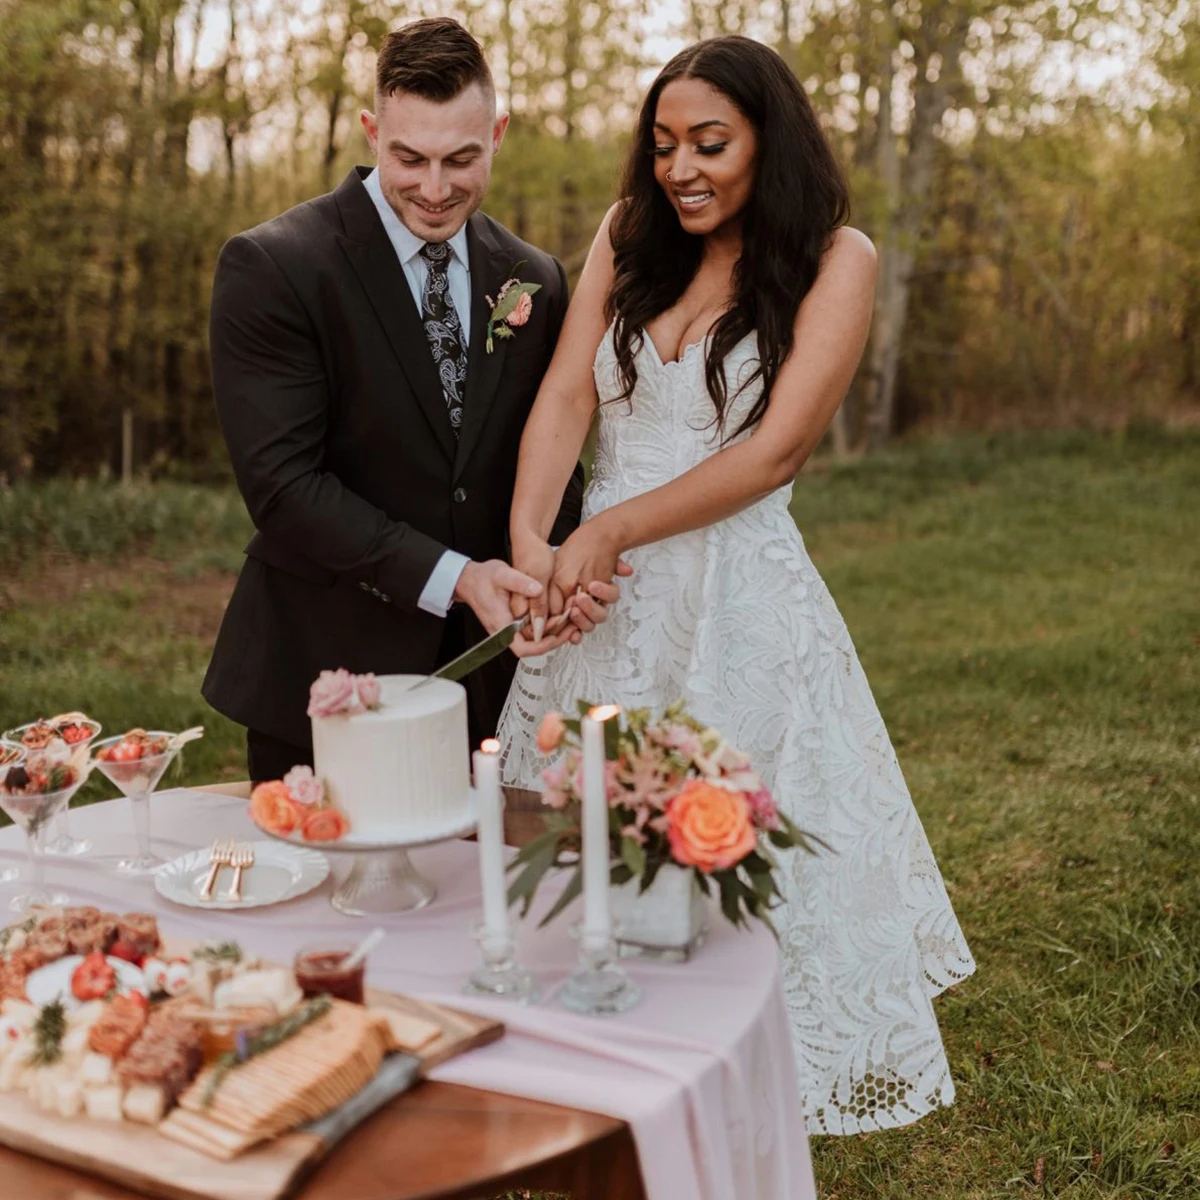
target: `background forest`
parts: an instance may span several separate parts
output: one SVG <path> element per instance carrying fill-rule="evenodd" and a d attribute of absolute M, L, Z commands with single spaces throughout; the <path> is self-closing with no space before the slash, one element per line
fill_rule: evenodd
<path fill-rule="evenodd" d="M 856 218 L 881 250 L 881 275 L 871 347 L 829 440 L 838 453 L 874 448 L 914 425 L 964 430 L 1055 425 L 1121 426 L 1133 417 L 1172 421 L 1196 412 L 1200 372 L 1200 16 L 1194 0 L 827 0 L 653 3 L 649 0 L 491 0 L 443 5 L 372 0 L 0 0 L 0 479 L 103 473 L 222 478 L 226 468 L 210 397 L 206 341 L 207 304 L 215 256 L 227 236 L 337 183 L 351 164 L 367 160 L 356 116 L 370 96 L 374 45 L 389 26 L 431 12 L 455 11 L 485 43 L 513 123 L 487 208 L 516 231 L 560 255 L 574 271 L 608 203 L 640 91 L 672 50 L 698 36 L 737 30 L 775 45 L 796 68 L 853 175 Z"/>

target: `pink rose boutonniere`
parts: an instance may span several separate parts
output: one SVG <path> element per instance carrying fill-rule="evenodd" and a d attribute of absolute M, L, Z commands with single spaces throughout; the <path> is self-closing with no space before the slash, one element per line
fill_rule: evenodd
<path fill-rule="evenodd" d="M 505 339 L 514 337 L 514 330 L 528 323 L 533 307 L 532 297 L 543 285 L 519 281 L 515 274 L 524 263 L 519 263 L 513 267 L 511 276 L 504 282 L 494 302 L 490 296 L 486 297 L 490 310 L 487 328 L 486 350 L 490 354 L 494 348 L 494 338 Z"/>

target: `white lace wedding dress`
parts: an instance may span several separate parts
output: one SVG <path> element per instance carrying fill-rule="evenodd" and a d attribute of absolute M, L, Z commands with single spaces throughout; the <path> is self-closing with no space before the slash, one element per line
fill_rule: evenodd
<path fill-rule="evenodd" d="M 845 624 L 809 557 L 788 508 L 792 488 L 786 485 L 739 514 L 712 526 L 632 551 L 626 556 L 634 570 L 607 622 L 580 644 L 520 666 L 501 721 L 505 782 L 535 788 L 547 762 L 535 749 L 535 729 L 546 710 L 574 710 L 577 699 L 656 709 L 684 697 L 697 718 L 717 728 L 746 753 L 790 818 L 829 843 L 835 853 L 781 853 L 785 905 L 773 915 L 780 935 L 784 981 L 809 1133 L 845 1134 L 902 1126 L 953 1100 L 954 1091 L 931 1000 L 975 968 Z M 700 344 L 688 347 L 679 362 L 663 363 L 648 337 L 637 355 L 638 381 L 630 401 L 601 405 L 593 479 L 584 500 L 584 518 L 671 481 L 717 450 Z M 610 329 L 596 354 L 595 375 L 601 400 L 619 395 Z M 755 365 L 757 344 L 748 335 L 725 360 L 730 394 Z M 756 383 L 730 405 L 727 428 L 735 429 L 759 393 Z"/>

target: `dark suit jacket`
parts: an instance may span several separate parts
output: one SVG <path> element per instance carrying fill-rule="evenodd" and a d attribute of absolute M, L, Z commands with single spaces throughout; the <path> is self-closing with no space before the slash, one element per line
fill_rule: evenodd
<path fill-rule="evenodd" d="M 445 548 L 479 560 L 508 557 L 507 529 L 521 433 L 562 325 L 568 297 L 562 264 L 478 212 L 467 223 L 473 309 L 463 424 L 456 441 L 420 319 L 400 263 L 361 180 L 368 171 L 357 167 L 335 191 L 302 204 L 225 244 L 218 263 L 211 308 L 210 339 L 215 402 L 239 487 L 257 529 L 218 636 L 202 692 L 214 707 L 241 724 L 304 747 L 311 742 L 306 708 L 309 686 L 322 669 L 427 674 L 485 633 L 469 610 L 456 609 L 448 621 L 418 609 L 418 599 Z M 485 352 L 488 303 L 521 260 L 520 279 L 541 284 L 528 323 Z M 492 732 L 516 664 L 508 653 L 468 679 L 473 737 Z M 579 523 L 583 472 L 575 472 L 554 535 L 559 540 Z"/>

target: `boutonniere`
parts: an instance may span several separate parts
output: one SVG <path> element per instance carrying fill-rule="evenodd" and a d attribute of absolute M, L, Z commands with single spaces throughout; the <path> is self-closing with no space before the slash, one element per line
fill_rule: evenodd
<path fill-rule="evenodd" d="M 523 261 L 512 267 L 512 273 L 502 286 L 494 302 L 490 296 L 485 297 L 491 309 L 487 325 L 486 349 L 489 354 L 494 350 L 493 338 L 505 339 L 514 337 L 514 329 L 524 325 L 532 313 L 532 296 L 542 288 L 541 284 L 520 281 L 515 275 L 523 265 Z"/>

